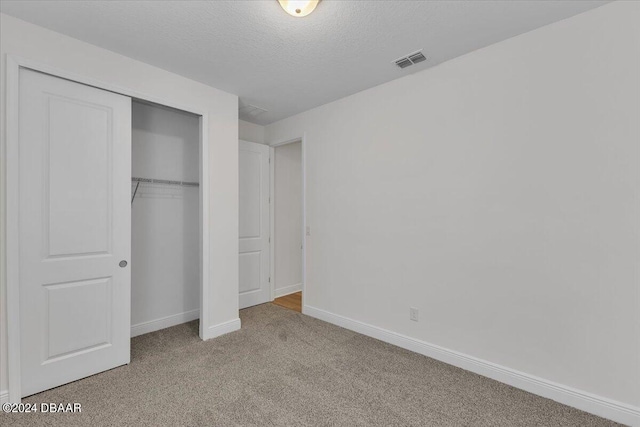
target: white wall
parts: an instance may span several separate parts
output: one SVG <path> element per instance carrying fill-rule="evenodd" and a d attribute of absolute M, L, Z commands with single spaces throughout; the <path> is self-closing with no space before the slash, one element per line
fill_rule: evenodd
<path fill-rule="evenodd" d="M 241 120 L 239 120 L 239 139 L 242 140 L 256 143 L 265 144 L 265 127 L 260 125 Z"/>
<path fill-rule="evenodd" d="M 2 130 L 0 137 L 2 180 L 0 199 L 2 216 L 1 238 L 3 255 L 0 259 L 0 301 L 0 317 L 2 324 L 0 331 L 0 353 L 2 361 L 0 368 L 0 390 L 7 389 L 6 340 L 6 277 L 5 240 L 6 224 L 4 220 L 6 211 L 5 162 L 14 160 L 5 158 L 5 116 L 6 55 L 10 54 L 31 59 L 40 63 L 99 81 L 152 96 L 177 105 L 189 106 L 208 113 L 209 155 L 209 224 L 210 263 L 208 287 L 209 295 L 209 319 L 207 327 L 208 336 L 239 326 L 238 311 L 238 100 L 235 96 L 140 62 L 5 15 L 0 13 L 0 103 L 3 107 L 3 112 L 0 116 Z"/>
<path fill-rule="evenodd" d="M 198 187 L 172 186 L 142 183 L 138 188 L 132 207 L 131 306 L 132 334 L 144 333 L 197 318 L 200 300 L 199 193 Z M 132 176 L 136 177 L 195 182 L 199 182 L 199 118 L 192 114 L 134 101 L 132 107 Z"/>
<path fill-rule="evenodd" d="M 616 2 L 471 53 L 425 71 L 402 78 L 267 126 L 268 144 L 305 135 L 308 239 L 306 305 L 425 342 L 431 343 L 531 375 L 632 406 L 640 424 L 640 300 L 639 296 L 640 222 L 640 3 Z M 420 309 L 420 322 L 409 321 L 409 306 Z"/>
<path fill-rule="evenodd" d="M 302 282 L 302 182 L 301 143 L 297 142 L 276 147 L 274 155 L 274 192 L 272 196 L 274 203 L 274 229 L 275 293 L 276 297 L 300 291 Z"/>

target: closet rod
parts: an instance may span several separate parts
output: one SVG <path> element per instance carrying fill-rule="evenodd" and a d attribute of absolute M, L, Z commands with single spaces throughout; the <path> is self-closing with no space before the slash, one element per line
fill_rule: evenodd
<path fill-rule="evenodd" d="M 132 182 L 145 183 L 163 184 L 170 185 L 176 185 L 194 187 L 199 187 L 199 182 L 176 181 L 172 180 L 156 179 L 132 177 Z"/>

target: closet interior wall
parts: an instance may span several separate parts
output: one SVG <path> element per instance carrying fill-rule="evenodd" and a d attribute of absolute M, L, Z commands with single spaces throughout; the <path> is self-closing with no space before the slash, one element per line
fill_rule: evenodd
<path fill-rule="evenodd" d="M 199 279 L 200 265 L 199 242 L 199 189 L 197 185 L 162 184 L 132 181 L 132 225 L 132 271 L 131 320 L 133 336 L 192 320 L 199 317 Z M 132 106 L 132 177 L 193 183 L 199 183 L 199 119 L 196 115 L 134 100 Z"/>

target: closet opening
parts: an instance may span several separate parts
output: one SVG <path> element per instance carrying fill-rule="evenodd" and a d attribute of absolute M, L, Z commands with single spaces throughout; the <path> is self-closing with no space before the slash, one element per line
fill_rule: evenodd
<path fill-rule="evenodd" d="M 131 210 L 131 338 L 140 335 L 199 319 L 201 303 L 201 279 L 200 172 L 200 116 L 154 103 L 132 99 L 132 113 Z M 198 335 L 198 326 L 194 325 L 193 334 Z"/>
<path fill-rule="evenodd" d="M 32 61 L 7 55 L 7 157 L 18 160 L 6 164 L 6 186 L 10 202 L 6 205 L 7 348 L 9 398 L 11 402 L 131 362 L 131 337 L 192 321 L 187 331 L 200 339 L 209 339 L 221 333 L 208 325 L 209 265 L 209 157 L 208 112 L 200 109 L 59 70 Z"/>

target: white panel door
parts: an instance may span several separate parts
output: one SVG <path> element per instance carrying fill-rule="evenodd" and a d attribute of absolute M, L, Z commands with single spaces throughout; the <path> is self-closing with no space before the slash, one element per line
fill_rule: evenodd
<path fill-rule="evenodd" d="M 239 292 L 239 305 L 241 309 L 270 301 L 270 245 L 269 241 L 270 225 L 270 218 L 269 205 L 270 200 L 269 165 L 269 146 L 240 140 L 239 145 Z"/>
<path fill-rule="evenodd" d="M 33 71 L 20 70 L 19 142 L 20 220 L 20 284 L 21 392 L 25 396 L 91 375 L 130 362 L 130 269 L 128 265 L 130 254 L 131 103 L 130 98 Z"/>

